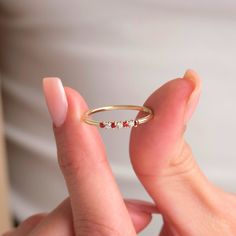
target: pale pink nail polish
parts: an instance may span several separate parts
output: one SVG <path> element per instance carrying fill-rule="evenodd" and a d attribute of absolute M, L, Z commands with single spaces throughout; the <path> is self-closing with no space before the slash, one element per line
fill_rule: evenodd
<path fill-rule="evenodd" d="M 58 127 L 63 124 L 66 118 L 67 113 L 68 105 L 64 88 L 60 79 L 55 77 L 48 77 L 43 79 L 43 89 L 45 97 L 49 112 L 53 121 L 54 125 Z"/>
<path fill-rule="evenodd" d="M 126 204 L 130 207 L 135 210 L 140 211 L 151 213 L 159 213 L 159 212 L 155 204 L 139 200 L 126 199 Z"/>
<path fill-rule="evenodd" d="M 192 93 L 187 104 L 184 120 L 185 124 L 187 124 L 191 118 L 194 112 L 199 101 L 201 90 L 201 81 L 199 77 L 196 72 L 195 72 L 191 70 L 187 70 L 184 75 L 183 79 L 187 79 L 192 81 L 195 85 L 194 91 Z"/>

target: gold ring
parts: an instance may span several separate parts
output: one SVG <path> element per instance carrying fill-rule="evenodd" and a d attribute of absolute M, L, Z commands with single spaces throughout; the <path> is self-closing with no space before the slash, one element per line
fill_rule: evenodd
<path fill-rule="evenodd" d="M 108 105 L 110 106 L 101 107 L 93 109 L 87 111 L 83 114 L 82 118 L 84 122 L 90 125 L 94 125 L 101 128 L 111 129 L 118 128 L 118 129 L 123 128 L 127 128 L 136 127 L 141 124 L 145 123 L 150 120 L 153 116 L 153 111 L 149 108 L 144 106 L 130 105 Z M 91 119 L 88 117 L 93 114 L 104 111 L 109 111 L 112 110 L 134 110 L 141 111 L 145 113 L 147 113 L 147 115 L 138 119 L 133 119 L 121 121 L 99 121 Z"/>

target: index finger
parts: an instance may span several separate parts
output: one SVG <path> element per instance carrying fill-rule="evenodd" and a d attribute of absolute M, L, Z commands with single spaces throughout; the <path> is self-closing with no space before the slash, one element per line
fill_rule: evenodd
<path fill-rule="evenodd" d="M 44 91 L 49 111 L 54 122 L 53 126 L 57 147 L 59 163 L 63 174 L 65 178 L 71 201 L 73 215 L 75 227 L 76 235 L 93 235 L 95 232 L 104 235 L 136 235 L 130 218 L 122 197 L 116 184 L 109 165 L 107 161 L 103 143 L 96 127 L 85 124 L 80 117 L 87 108 L 86 103 L 79 93 L 72 89 L 67 87 L 64 90 L 61 81 L 57 78 L 46 78 L 43 82 Z"/>

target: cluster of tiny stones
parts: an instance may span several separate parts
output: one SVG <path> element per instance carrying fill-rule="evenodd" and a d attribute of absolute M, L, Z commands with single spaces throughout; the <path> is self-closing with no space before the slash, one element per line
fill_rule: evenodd
<path fill-rule="evenodd" d="M 103 121 L 99 123 L 99 127 L 102 128 L 111 129 L 118 128 L 118 129 L 122 128 L 126 128 L 137 127 L 138 125 L 138 120 L 128 120 L 126 121 Z"/>

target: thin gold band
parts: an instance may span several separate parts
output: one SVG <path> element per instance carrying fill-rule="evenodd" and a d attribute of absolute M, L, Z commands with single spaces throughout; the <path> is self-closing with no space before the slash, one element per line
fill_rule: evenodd
<path fill-rule="evenodd" d="M 141 124 L 145 123 L 150 120 L 153 116 L 153 113 L 151 109 L 147 107 L 143 106 L 131 105 L 108 105 L 110 106 L 101 107 L 89 110 L 84 113 L 82 118 L 84 122 L 88 124 L 97 126 L 101 128 L 108 128 L 106 129 L 113 128 L 120 128 L 127 127 L 131 128 L 132 127 L 136 127 Z M 99 121 L 91 119 L 88 117 L 92 114 L 104 111 L 108 111 L 111 110 L 133 110 L 142 111 L 146 113 L 147 113 L 147 115 L 138 119 L 133 120 L 117 121 Z"/>

